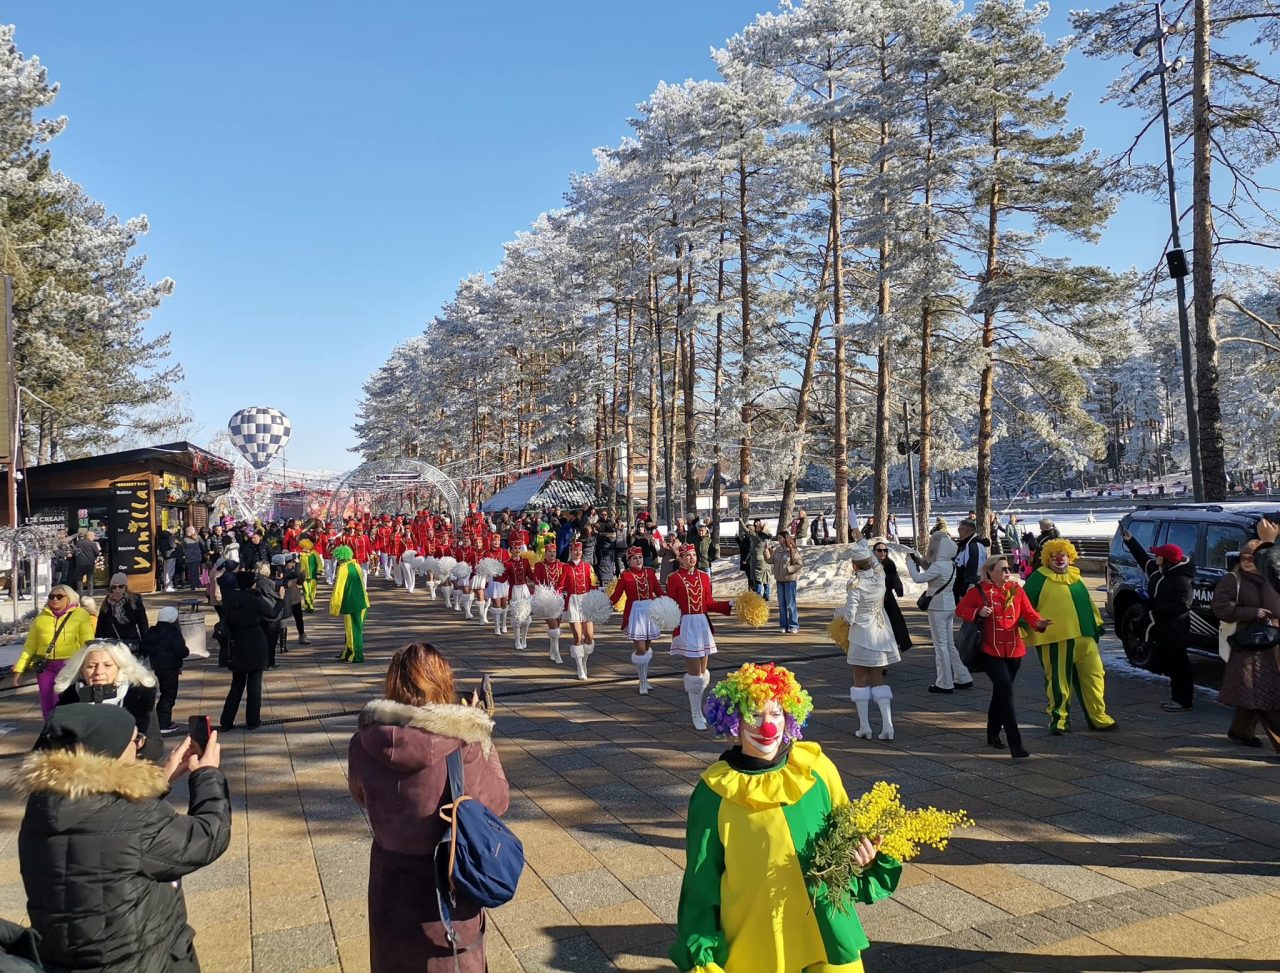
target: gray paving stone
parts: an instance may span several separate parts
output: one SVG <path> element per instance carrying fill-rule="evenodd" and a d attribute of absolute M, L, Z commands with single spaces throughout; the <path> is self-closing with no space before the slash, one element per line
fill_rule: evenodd
<path fill-rule="evenodd" d="M 859 918 L 868 937 L 873 942 L 913 943 L 947 934 L 947 929 L 908 907 L 895 899 L 888 898 L 868 906 L 858 905 L 857 910 Z"/>
<path fill-rule="evenodd" d="M 673 871 L 631 880 L 626 883 L 633 894 L 641 901 L 662 921 L 675 924 L 680 889 L 684 874 L 679 871 Z"/>
<path fill-rule="evenodd" d="M 574 914 L 619 904 L 633 898 L 632 893 L 610 872 L 603 867 L 579 872 L 547 877 L 543 880 L 569 912 Z"/>
<path fill-rule="evenodd" d="M 984 923 L 1008 918 L 1008 914 L 995 906 L 946 882 L 932 882 L 898 889 L 895 895 L 897 901 L 951 931 L 957 931 Z"/>
<path fill-rule="evenodd" d="M 1126 891 L 1129 887 L 1106 876 L 1077 865 L 1065 864 L 1023 864 L 1010 866 L 1011 870 L 1029 880 L 1081 902 L 1087 900 Z"/>
<path fill-rule="evenodd" d="M 245 858 L 225 855 L 215 862 L 184 877 L 182 881 L 184 892 L 199 892 L 238 887 L 249 887 L 249 861 Z"/>
<path fill-rule="evenodd" d="M 252 941 L 253 962 L 256 970 L 271 971 L 275 973 L 286 973 L 334 964 L 339 960 L 330 923 L 318 923 L 312 925 L 290 928 L 253 936 Z"/>
<path fill-rule="evenodd" d="M 326 899 L 330 901 L 367 896 L 370 864 L 370 840 L 356 842 L 335 842 L 318 845 L 314 848 L 317 867 Z"/>
<path fill-rule="evenodd" d="M 597 765 L 588 756 L 579 753 L 573 749 L 567 749 L 557 753 L 542 757 L 542 763 L 555 772 L 562 775 L 573 770 L 585 770 L 593 768 Z"/>
<path fill-rule="evenodd" d="M 615 969 L 609 958 L 590 936 L 582 935 L 552 941 L 523 949 L 514 954 L 526 973 L 609 973 Z"/>

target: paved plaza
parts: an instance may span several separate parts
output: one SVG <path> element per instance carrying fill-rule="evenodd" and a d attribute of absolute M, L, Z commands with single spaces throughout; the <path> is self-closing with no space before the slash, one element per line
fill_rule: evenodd
<path fill-rule="evenodd" d="M 1108 703 L 1119 730 L 1051 737 L 1043 727 L 1041 669 L 1029 658 L 1018 686 L 1018 705 L 1032 759 L 1016 763 L 983 745 L 988 683 L 947 697 L 926 693 L 934 669 L 921 614 L 907 613 L 919 647 L 893 669 L 895 742 L 858 741 L 845 659 L 825 638 L 828 611 L 801 608 L 802 635 L 785 636 L 724 621 L 713 673 L 749 661 L 777 660 L 793 668 L 816 702 L 807 736 L 823 744 L 853 793 L 881 779 L 897 783 L 909 803 L 967 809 L 977 822 L 944 853 L 931 852 L 907 868 L 894 898 L 859 911 L 873 946 L 864 956 L 869 973 L 983 971 L 1278 970 L 1280 962 L 1280 761 L 1226 741 L 1227 713 L 1205 693 L 1191 714 L 1167 715 L 1157 707 L 1168 690 L 1109 658 Z M 293 648 L 265 678 L 264 727 L 225 735 L 222 752 L 234 806 L 232 845 L 218 863 L 185 879 L 186 897 L 205 973 L 368 970 L 366 888 L 370 837 L 366 819 L 346 792 L 346 750 L 361 705 L 377 695 L 390 652 L 410 640 L 430 640 L 448 652 L 464 689 L 492 672 L 498 698 L 496 741 L 512 791 L 508 821 L 524 841 L 529 863 L 514 901 L 492 913 L 488 934 L 491 971 L 667 970 L 682 869 L 685 806 L 698 775 L 724 747 L 691 727 L 677 663 L 656 650 L 650 697 L 640 697 L 616 622 L 598 642 L 587 684 L 572 679 L 572 664 L 552 665 L 536 626 L 528 653 L 418 592 L 410 595 L 374 580 L 364 665 L 340 664 L 340 623 L 320 614 L 307 617 L 312 646 Z M 0 694 L 0 766 L 12 770 L 39 730 L 34 688 Z M 26 910 L 15 841 L 22 806 L 8 793 L 0 804 L 0 915 L 20 920 Z M 176 714 L 218 713 L 230 677 L 207 661 L 188 666 Z M 151 596 L 153 610 L 178 596 Z M 181 785 L 172 798 L 186 808 Z"/>

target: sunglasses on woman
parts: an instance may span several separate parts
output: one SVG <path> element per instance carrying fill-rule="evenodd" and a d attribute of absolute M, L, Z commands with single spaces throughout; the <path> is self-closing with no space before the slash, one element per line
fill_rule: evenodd
<path fill-rule="evenodd" d="M 888 549 L 884 547 L 878 547 L 873 549 L 874 553 L 881 554 L 888 554 Z"/>

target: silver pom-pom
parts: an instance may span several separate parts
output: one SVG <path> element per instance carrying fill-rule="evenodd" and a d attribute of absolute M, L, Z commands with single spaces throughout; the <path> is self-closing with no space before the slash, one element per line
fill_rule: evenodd
<path fill-rule="evenodd" d="M 475 574 L 487 580 L 491 580 L 502 574 L 505 570 L 505 565 L 498 559 L 489 557 L 485 557 L 480 560 L 475 569 Z"/>
<path fill-rule="evenodd" d="M 419 570 L 429 574 L 439 575 L 441 571 L 440 559 L 433 556 L 418 558 L 421 563 Z"/>
<path fill-rule="evenodd" d="M 532 604 L 531 599 L 523 598 L 519 600 L 511 602 L 510 606 L 511 616 L 511 621 L 517 624 L 522 624 L 531 620 L 532 616 Z"/>
<path fill-rule="evenodd" d="M 532 616 L 540 619 L 547 620 L 558 618 L 564 614 L 564 600 L 561 594 L 555 589 L 548 585 L 537 585 L 531 595 L 530 599 Z"/>
<path fill-rule="evenodd" d="M 427 563 L 429 559 L 423 556 L 415 556 L 412 566 L 415 573 L 421 575 L 425 575 L 428 570 Z"/>
<path fill-rule="evenodd" d="M 581 597 L 580 608 L 587 621 L 597 624 L 602 624 L 609 621 L 613 613 L 613 606 L 607 595 L 602 590 L 594 589 Z"/>
<path fill-rule="evenodd" d="M 450 573 L 452 578 L 456 581 L 465 581 L 472 575 L 472 566 L 467 562 L 463 561 L 455 564 Z"/>
<path fill-rule="evenodd" d="M 410 564 L 415 560 L 417 553 L 415 549 L 407 549 L 400 557 L 400 561 L 403 563 Z"/>
<path fill-rule="evenodd" d="M 450 556 L 443 556 L 438 559 L 437 569 L 436 573 L 442 576 L 451 576 L 453 570 L 458 564 L 458 560 Z"/>
<path fill-rule="evenodd" d="M 650 607 L 650 619 L 663 632 L 669 633 L 679 624 L 682 614 L 680 606 L 674 599 L 664 595 L 654 599 Z"/>

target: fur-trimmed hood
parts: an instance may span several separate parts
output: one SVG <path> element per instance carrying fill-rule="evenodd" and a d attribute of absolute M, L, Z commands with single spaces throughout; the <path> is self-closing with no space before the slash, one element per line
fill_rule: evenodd
<path fill-rule="evenodd" d="M 47 791 L 74 800 L 95 795 L 115 795 L 134 802 L 161 798 L 170 790 L 163 768 L 146 761 L 124 763 L 117 759 L 80 750 L 71 751 L 54 749 L 33 751 L 25 757 L 22 764 L 11 780 L 12 787 L 24 797 Z"/>
<path fill-rule="evenodd" d="M 358 725 L 361 736 L 373 735 L 378 727 L 411 728 L 438 737 L 467 744 L 479 744 L 486 758 L 492 749 L 493 720 L 483 710 L 460 704 L 428 704 L 421 706 L 412 706 L 385 699 L 369 701 L 359 714 Z M 386 753 L 384 758 L 393 763 L 400 762 L 394 754 Z M 440 756 L 445 756 L 457 747 L 448 745 Z M 374 748 L 366 743 L 367 749 L 374 753 Z"/>

